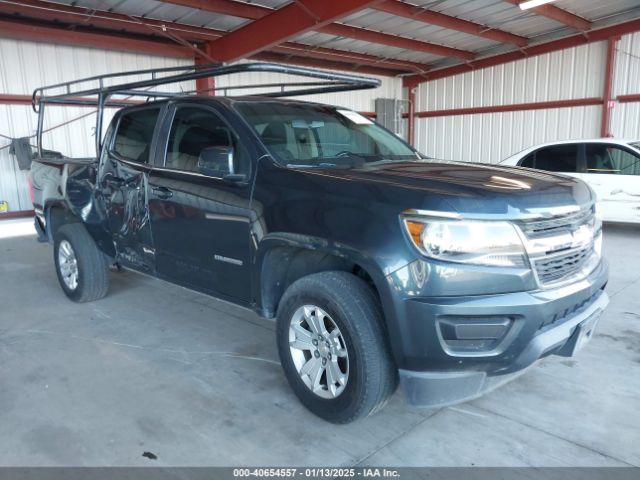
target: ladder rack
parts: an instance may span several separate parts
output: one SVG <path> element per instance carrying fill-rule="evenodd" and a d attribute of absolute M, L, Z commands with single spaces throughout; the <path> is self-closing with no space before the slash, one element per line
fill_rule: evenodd
<path fill-rule="evenodd" d="M 229 86 L 212 89 L 207 91 L 235 91 L 253 88 L 273 88 L 275 91 L 258 94 L 257 96 L 274 97 L 284 97 L 377 88 L 381 81 L 371 78 L 274 63 L 255 62 L 232 65 L 213 64 L 207 65 L 195 65 L 130 71 L 94 76 L 37 88 L 32 94 L 32 107 L 38 115 L 37 138 L 38 155 L 42 155 L 42 140 L 45 105 L 50 104 L 73 106 L 93 106 L 97 107 L 96 130 L 96 155 L 99 155 L 102 144 L 102 132 L 104 108 L 108 107 L 121 108 L 136 102 L 129 99 L 136 97 L 144 101 L 159 98 L 170 98 L 181 97 L 201 93 L 196 90 L 174 92 L 168 91 L 149 90 L 154 87 L 205 78 L 210 78 L 248 72 L 267 72 L 299 76 L 317 80 L 308 82 L 285 82 Z"/>

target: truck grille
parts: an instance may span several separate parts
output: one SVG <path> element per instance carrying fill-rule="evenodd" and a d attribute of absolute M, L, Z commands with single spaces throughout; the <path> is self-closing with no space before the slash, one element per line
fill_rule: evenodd
<path fill-rule="evenodd" d="M 599 256 L 596 252 L 595 243 L 601 232 L 600 222 L 596 219 L 594 208 L 592 207 L 575 212 L 542 220 L 524 221 L 520 223 L 520 227 L 526 239 L 526 245 L 528 254 L 541 286 L 550 287 L 586 276 L 593 271 L 600 261 Z"/>
<path fill-rule="evenodd" d="M 535 261 L 536 271 L 539 279 L 542 284 L 547 284 L 559 281 L 580 272 L 589 259 L 594 253 L 592 245 L 585 248 L 580 248 L 564 253 L 539 259 Z"/>
<path fill-rule="evenodd" d="M 565 215 L 554 217 L 550 219 L 522 222 L 522 229 L 527 237 L 533 237 L 541 235 L 548 235 L 555 232 L 560 232 L 570 230 L 574 230 L 582 225 L 587 224 L 595 219 L 595 213 L 592 207 Z"/>

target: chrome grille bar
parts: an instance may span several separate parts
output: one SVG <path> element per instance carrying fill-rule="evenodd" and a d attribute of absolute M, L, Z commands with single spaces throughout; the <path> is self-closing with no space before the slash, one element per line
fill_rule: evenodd
<path fill-rule="evenodd" d="M 600 260 L 595 248 L 595 239 L 600 233 L 601 223 L 596 219 L 594 206 L 579 211 L 542 220 L 523 221 L 518 223 L 523 235 L 527 252 L 540 286 L 547 288 L 571 281 L 587 275 L 597 266 Z"/>

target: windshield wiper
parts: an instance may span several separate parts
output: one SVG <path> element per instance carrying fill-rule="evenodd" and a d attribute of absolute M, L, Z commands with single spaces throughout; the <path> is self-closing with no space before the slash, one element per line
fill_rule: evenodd
<path fill-rule="evenodd" d="M 289 168 L 334 168 L 339 166 L 333 163 L 321 162 L 323 163 L 313 164 L 289 164 L 285 165 Z"/>

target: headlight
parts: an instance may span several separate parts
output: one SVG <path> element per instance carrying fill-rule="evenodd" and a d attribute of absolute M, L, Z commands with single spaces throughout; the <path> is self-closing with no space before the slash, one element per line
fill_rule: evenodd
<path fill-rule="evenodd" d="M 413 243 L 420 251 L 424 255 L 438 260 L 479 265 L 510 267 L 529 267 L 524 247 L 514 225 L 508 222 L 490 221 L 436 220 L 408 217 L 403 219 L 404 225 Z"/>

